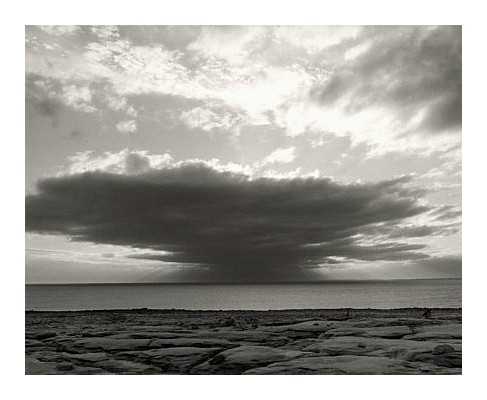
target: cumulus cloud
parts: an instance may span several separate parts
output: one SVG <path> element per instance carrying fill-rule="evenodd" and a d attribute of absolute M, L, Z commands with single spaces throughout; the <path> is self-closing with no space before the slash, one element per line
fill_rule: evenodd
<path fill-rule="evenodd" d="M 431 210 L 418 202 L 418 190 L 409 187 L 409 177 L 373 183 L 344 185 L 326 178 L 298 178 L 290 179 L 252 178 L 244 174 L 218 170 L 200 162 L 184 162 L 159 169 L 150 168 L 150 159 L 143 155 L 125 154 L 125 171 L 113 174 L 99 170 L 44 179 L 38 183 L 38 193 L 26 197 L 26 229 L 31 232 L 68 235 L 74 240 L 146 249 L 146 254 L 138 254 L 134 257 L 182 265 L 192 265 L 207 271 L 213 279 L 256 281 L 270 279 L 296 279 L 315 267 L 335 263 L 339 260 L 379 261 L 427 260 L 424 244 L 404 241 L 411 236 L 420 237 L 426 233 L 420 229 L 396 235 L 391 227 Z"/>

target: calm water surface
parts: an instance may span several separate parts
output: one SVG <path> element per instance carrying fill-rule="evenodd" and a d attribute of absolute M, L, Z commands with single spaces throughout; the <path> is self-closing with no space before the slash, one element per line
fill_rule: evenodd
<path fill-rule="evenodd" d="M 363 308 L 437 307 L 461 307 L 461 279 L 440 279 L 436 280 L 414 280 L 342 282 L 280 284 L 148 284 L 72 285 L 26 285 L 26 310 L 65 310 L 146 308 L 169 309 L 249 309 L 257 310 L 313 308 L 340 308 L 344 307 Z"/>

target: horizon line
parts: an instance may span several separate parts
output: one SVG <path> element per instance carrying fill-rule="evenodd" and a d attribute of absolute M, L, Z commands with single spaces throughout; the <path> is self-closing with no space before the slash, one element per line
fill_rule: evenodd
<path fill-rule="evenodd" d="M 377 278 L 371 279 L 335 279 L 311 281 L 280 281 L 244 282 L 221 281 L 207 282 L 180 282 L 99 282 L 57 282 L 52 283 L 38 282 L 30 283 L 26 282 L 24 286 L 74 286 L 117 285 L 258 285 L 281 284 L 315 284 L 338 283 L 351 283 L 374 282 L 408 281 L 433 280 L 461 280 L 463 277 L 449 277 L 433 278 L 403 278 L 381 279 Z"/>

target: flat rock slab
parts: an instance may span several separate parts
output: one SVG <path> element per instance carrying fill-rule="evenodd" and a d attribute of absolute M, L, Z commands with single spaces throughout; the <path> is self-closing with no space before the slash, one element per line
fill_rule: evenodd
<path fill-rule="evenodd" d="M 192 371 L 194 373 L 238 373 L 257 366 L 268 364 L 273 362 L 287 360 L 306 355 L 307 353 L 299 351 L 279 349 L 265 346 L 239 346 L 239 347 L 223 351 L 219 353 L 205 363 L 195 367 Z"/>
<path fill-rule="evenodd" d="M 89 350 L 96 349 L 100 349 L 105 351 L 126 350 L 141 349 L 145 349 L 150 348 L 151 339 L 119 339 L 107 337 L 101 338 L 94 338 L 77 340 L 74 344 L 74 346 L 82 347 Z"/>
<path fill-rule="evenodd" d="M 143 374 L 160 373 L 161 371 L 153 366 L 135 362 L 125 360 L 117 359 L 111 359 L 109 360 L 101 361 L 94 363 L 94 366 L 106 371 L 124 374 Z"/>
<path fill-rule="evenodd" d="M 288 331 L 307 332 L 324 332 L 335 327 L 336 327 L 336 323 L 328 321 L 318 320 L 314 320 L 310 321 L 307 321 L 295 324 L 282 325 L 272 326 L 264 326 L 259 329 L 263 331 L 274 332 L 284 332 Z"/>
<path fill-rule="evenodd" d="M 194 366 L 202 362 L 220 352 L 222 348 L 209 348 L 187 347 L 173 347 L 169 348 L 154 349 L 140 352 L 141 351 L 135 351 L 120 353 L 119 356 L 126 358 L 131 358 L 135 360 L 154 365 L 166 372 L 179 373 L 185 373 Z"/>
<path fill-rule="evenodd" d="M 356 327 L 344 328 L 339 328 L 331 329 L 327 331 L 323 334 L 324 337 L 349 336 L 370 337 L 393 338 L 401 338 L 412 333 L 411 328 L 407 326 L 400 326 L 376 327 L 365 328 L 365 327 L 360 328 Z"/>
<path fill-rule="evenodd" d="M 187 337 L 185 338 L 161 339 L 153 340 L 151 343 L 153 347 L 231 347 L 236 346 L 236 344 L 224 339 L 203 338 L 193 337 Z"/>
<path fill-rule="evenodd" d="M 315 356 L 313 357 L 304 357 L 284 362 L 273 363 L 264 367 L 256 368 L 245 371 L 245 374 L 354 374 L 352 375 L 365 374 L 369 375 L 378 374 L 412 374 L 417 373 L 415 366 L 406 362 L 390 359 L 386 357 L 350 356 L 338 356 L 334 357 L 326 356 Z"/>
<path fill-rule="evenodd" d="M 423 318 L 376 318 L 372 319 L 360 319 L 341 322 L 341 326 L 346 325 L 350 327 L 379 327 L 398 326 L 402 325 L 412 327 L 427 325 L 441 324 L 444 323 L 440 320 L 434 320 Z"/>
<path fill-rule="evenodd" d="M 445 354 L 449 353 L 436 342 L 424 342 L 399 339 L 399 340 L 379 338 L 370 338 L 366 337 L 362 338 L 348 337 L 333 337 L 335 338 L 323 339 L 314 342 L 302 350 L 336 356 L 343 355 L 369 355 L 387 357 L 394 359 L 401 359 L 411 361 L 415 361 L 422 357 L 425 359 L 429 357 L 432 360 L 433 353 L 441 354 Z M 461 352 L 461 346 L 457 345 L 447 345 L 454 352 Z"/>
<path fill-rule="evenodd" d="M 111 356 L 103 352 L 90 352 L 88 353 L 80 354 L 62 353 L 63 358 L 70 360 L 85 362 L 96 362 L 106 360 L 108 360 Z"/>
<path fill-rule="evenodd" d="M 456 339 L 462 339 L 462 328 L 461 324 L 445 324 L 443 325 L 434 325 L 424 326 L 416 328 L 415 333 L 404 337 L 407 339 L 416 340 L 433 340 Z"/>
<path fill-rule="evenodd" d="M 217 331 L 209 330 L 201 330 L 194 334 L 194 337 L 202 338 L 217 339 L 223 339 L 231 342 L 236 341 L 244 341 L 263 342 L 269 339 L 271 340 L 274 338 L 282 338 L 282 336 L 278 336 L 270 332 L 261 331 L 260 329 L 244 330 L 230 330 L 226 329 Z"/>
<path fill-rule="evenodd" d="M 186 335 L 182 333 L 170 332 L 150 331 L 146 331 L 148 332 L 137 332 L 121 335 L 121 337 L 129 338 L 134 339 L 169 339 L 181 337 L 185 337 Z"/>

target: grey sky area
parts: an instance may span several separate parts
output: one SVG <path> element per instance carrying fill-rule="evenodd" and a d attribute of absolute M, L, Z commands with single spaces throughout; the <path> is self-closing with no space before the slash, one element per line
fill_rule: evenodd
<path fill-rule="evenodd" d="M 460 27 L 312 27 L 56 26 L 28 26 L 26 34 L 26 282 L 85 282 L 226 281 L 258 282 L 318 280 L 461 277 L 461 180 L 462 52 Z"/>

